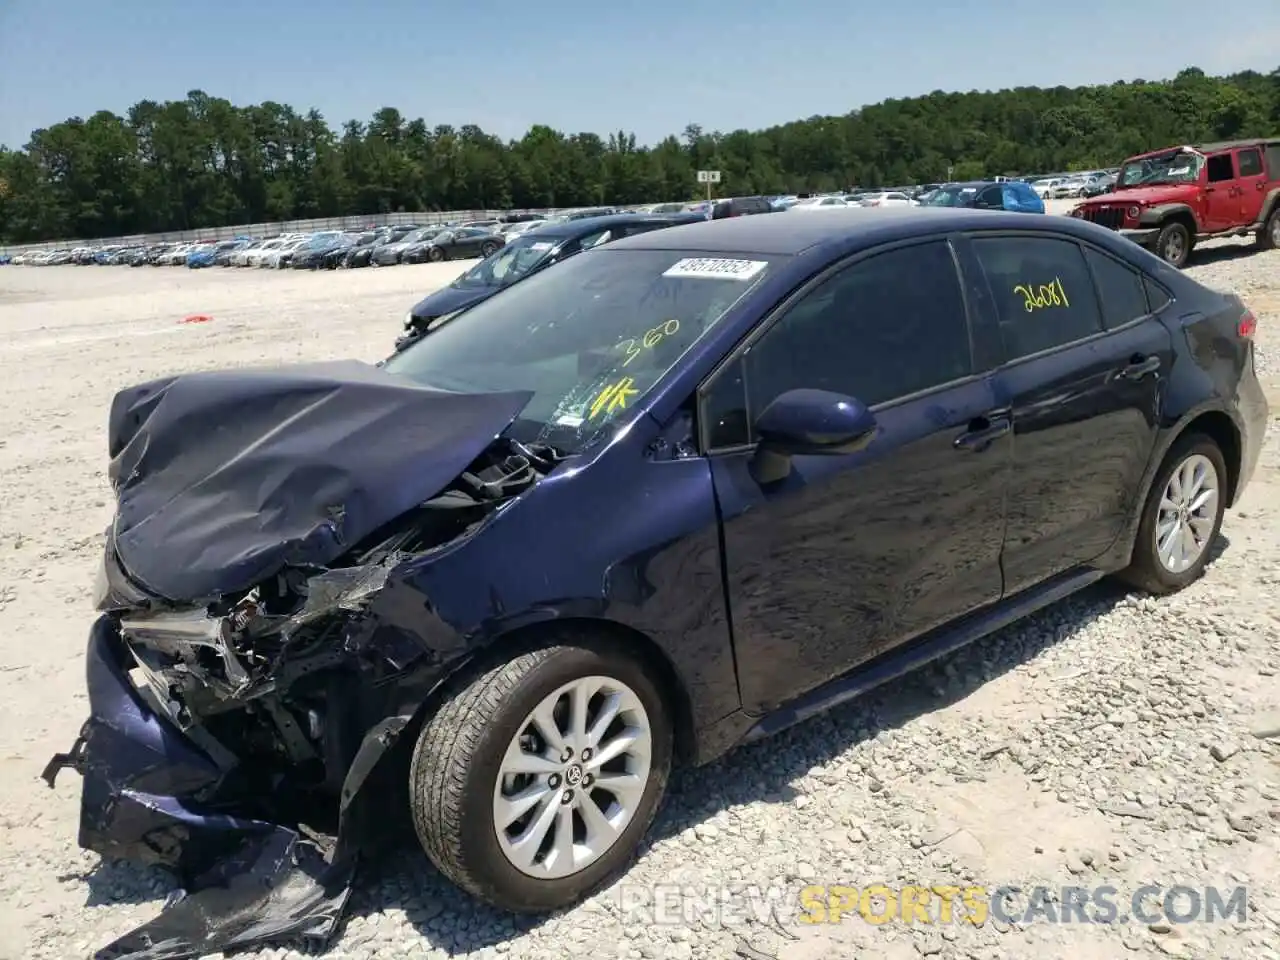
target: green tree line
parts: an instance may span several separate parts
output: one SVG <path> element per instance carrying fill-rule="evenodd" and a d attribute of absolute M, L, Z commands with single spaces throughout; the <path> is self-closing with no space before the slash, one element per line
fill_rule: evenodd
<path fill-rule="evenodd" d="M 640 146 L 631 132 L 565 134 L 537 124 L 518 140 L 504 141 L 474 126 L 432 126 L 385 106 L 366 123 L 351 121 L 335 132 L 316 109 L 303 113 L 274 101 L 241 107 L 198 90 L 175 102 L 140 101 L 122 117 L 105 110 L 36 130 L 23 150 L 0 149 L 0 242 L 88 238 L 306 218 L 405 211 L 558 207 L 687 199 L 697 195 L 696 169 L 720 169 L 723 195 L 817 191 L 957 179 L 1098 167 L 1159 146 L 1280 133 L 1280 69 L 1266 75 L 1251 71 L 1217 78 L 1190 67 L 1171 80 L 1122 82 L 1089 87 L 1020 88 L 991 92 L 945 93 L 886 101 L 839 116 L 818 116 L 756 131 L 709 132 L 694 124 L 652 146 Z"/>

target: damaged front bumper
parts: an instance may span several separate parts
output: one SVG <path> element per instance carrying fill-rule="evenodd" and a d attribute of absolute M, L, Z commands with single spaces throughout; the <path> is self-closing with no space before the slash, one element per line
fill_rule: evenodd
<path fill-rule="evenodd" d="M 300 940 L 326 944 L 335 933 L 347 902 L 357 862 L 356 848 L 269 821 L 240 793 L 236 766 L 216 760 L 150 706 L 129 675 L 134 659 L 111 617 L 102 617 L 92 627 L 86 659 L 90 714 L 72 751 L 53 757 L 42 775 L 52 787 L 61 768 L 74 767 L 84 777 L 79 834 L 79 845 L 104 855 L 168 868 L 175 873 L 183 891 L 160 916 L 99 951 L 97 957 L 173 960 L 273 941 Z"/>

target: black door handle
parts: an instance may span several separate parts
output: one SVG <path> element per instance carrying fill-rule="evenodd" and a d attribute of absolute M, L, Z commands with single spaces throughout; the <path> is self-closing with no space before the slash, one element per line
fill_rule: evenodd
<path fill-rule="evenodd" d="M 1010 432 L 1012 428 L 1011 420 L 1007 414 L 998 414 L 975 418 L 969 423 L 968 430 L 957 437 L 953 443 L 955 449 L 964 451 L 981 452 L 987 449 L 993 441 Z"/>
<path fill-rule="evenodd" d="M 1162 362 L 1159 356 L 1146 357 L 1138 355 L 1131 359 L 1129 364 L 1120 371 L 1120 377 L 1131 380 L 1139 380 L 1158 371 Z"/>

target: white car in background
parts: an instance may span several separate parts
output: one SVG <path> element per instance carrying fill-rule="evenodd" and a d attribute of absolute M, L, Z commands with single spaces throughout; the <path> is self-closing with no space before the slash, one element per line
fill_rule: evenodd
<path fill-rule="evenodd" d="M 819 210 L 846 209 L 852 206 L 845 198 L 837 196 L 818 196 L 800 200 L 790 205 L 787 209 L 791 212 L 799 212 Z"/>
<path fill-rule="evenodd" d="M 274 252 L 280 249 L 290 239 L 285 237 L 279 237 L 266 241 L 261 245 L 246 252 L 243 265 L 249 267 L 260 267 L 264 260 Z"/>
<path fill-rule="evenodd" d="M 310 236 L 295 236 L 290 238 L 260 259 L 256 265 L 263 268 L 279 269 L 281 265 L 281 259 L 284 254 L 295 252 L 311 240 Z"/>
<path fill-rule="evenodd" d="M 1063 183 L 1065 178 L 1048 178 L 1033 182 L 1031 185 L 1032 189 L 1043 199 L 1051 198 L 1054 191 Z"/>
<path fill-rule="evenodd" d="M 273 242 L 273 241 L 254 240 L 244 246 L 234 250 L 231 254 L 228 260 L 229 266 L 236 267 L 245 267 L 248 263 L 248 257 L 256 251 L 262 248 L 265 243 Z"/>
<path fill-rule="evenodd" d="M 896 191 L 884 191 L 884 192 L 865 194 L 860 197 L 860 206 L 865 207 L 890 207 L 913 206 L 919 205 L 904 193 Z"/>
<path fill-rule="evenodd" d="M 530 230 L 536 229 L 549 221 L 540 218 L 539 220 L 524 221 L 508 225 L 500 234 L 504 239 L 508 243 Z"/>
<path fill-rule="evenodd" d="M 1067 178 L 1053 188 L 1051 195 L 1053 199 L 1063 199 L 1081 196 L 1082 192 L 1089 181 L 1085 176 Z"/>

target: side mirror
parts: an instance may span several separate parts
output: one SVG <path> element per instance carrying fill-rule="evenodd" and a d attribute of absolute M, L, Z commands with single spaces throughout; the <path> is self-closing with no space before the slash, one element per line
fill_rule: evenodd
<path fill-rule="evenodd" d="M 843 455 L 857 452 L 867 447 L 875 437 L 878 422 L 865 404 L 849 396 L 816 389 L 797 389 L 782 394 L 764 409 L 754 423 L 759 442 L 753 462 L 753 474 L 759 483 L 777 482 L 789 475 L 792 457 L 799 455 Z"/>

